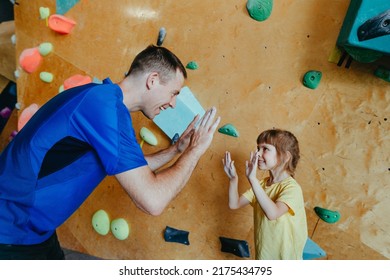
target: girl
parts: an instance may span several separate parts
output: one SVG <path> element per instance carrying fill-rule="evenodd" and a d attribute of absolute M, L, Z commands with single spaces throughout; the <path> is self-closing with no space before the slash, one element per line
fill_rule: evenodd
<path fill-rule="evenodd" d="M 293 177 L 300 156 L 298 142 L 295 136 L 290 132 L 278 129 L 271 129 L 263 132 L 257 137 L 257 151 L 250 152 L 250 161 L 246 161 L 246 176 L 251 186 L 246 192 L 239 196 L 238 191 L 238 176 L 229 152 L 226 152 L 223 160 L 224 170 L 229 178 L 229 209 L 238 209 L 249 204 L 254 208 L 255 259 L 269 260 L 286 259 L 302 259 L 303 251 L 308 235 L 305 209 L 302 191 L 300 186 Z M 259 181 L 256 177 L 256 168 L 269 171 L 269 176 Z"/>

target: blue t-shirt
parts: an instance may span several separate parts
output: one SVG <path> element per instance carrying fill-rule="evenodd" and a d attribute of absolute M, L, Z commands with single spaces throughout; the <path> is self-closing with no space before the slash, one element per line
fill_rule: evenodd
<path fill-rule="evenodd" d="M 79 207 L 106 175 L 113 175 L 148 164 L 137 141 L 130 114 L 123 102 L 123 94 L 119 86 L 113 83 L 107 78 L 100 84 L 90 84 L 70 89 L 59 94 L 40 108 L 0 155 L 0 244 L 36 244 L 44 241 Z"/>

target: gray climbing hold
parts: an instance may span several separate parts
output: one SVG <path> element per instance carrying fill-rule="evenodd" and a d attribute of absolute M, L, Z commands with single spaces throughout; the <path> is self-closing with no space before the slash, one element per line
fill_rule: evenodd
<path fill-rule="evenodd" d="M 267 19 L 268 19 L 271 14 L 273 6 L 273 0 L 248 0 L 246 6 L 248 12 L 251 17 L 252 18 L 258 21 L 263 21 Z"/>
<path fill-rule="evenodd" d="M 157 46 L 161 46 L 162 45 L 166 35 L 166 30 L 163 26 L 162 28 L 160 28 L 157 41 Z"/>

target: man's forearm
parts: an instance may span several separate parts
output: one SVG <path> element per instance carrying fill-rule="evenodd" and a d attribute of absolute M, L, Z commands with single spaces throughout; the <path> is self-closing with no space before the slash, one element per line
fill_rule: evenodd
<path fill-rule="evenodd" d="M 155 153 L 149 155 L 145 155 L 145 158 L 151 170 L 154 171 L 160 168 L 172 160 L 175 156 L 179 154 L 179 152 L 177 148 L 177 145 L 172 145 L 167 148 L 159 151 Z"/>

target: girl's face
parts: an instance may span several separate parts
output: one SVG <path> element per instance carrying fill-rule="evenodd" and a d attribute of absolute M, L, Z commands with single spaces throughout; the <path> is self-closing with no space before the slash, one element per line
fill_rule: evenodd
<path fill-rule="evenodd" d="M 258 145 L 258 156 L 259 154 L 258 161 L 258 168 L 261 170 L 271 170 L 278 166 L 278 161 L 276 147 L 270 144 L 262 143 Z"/>

